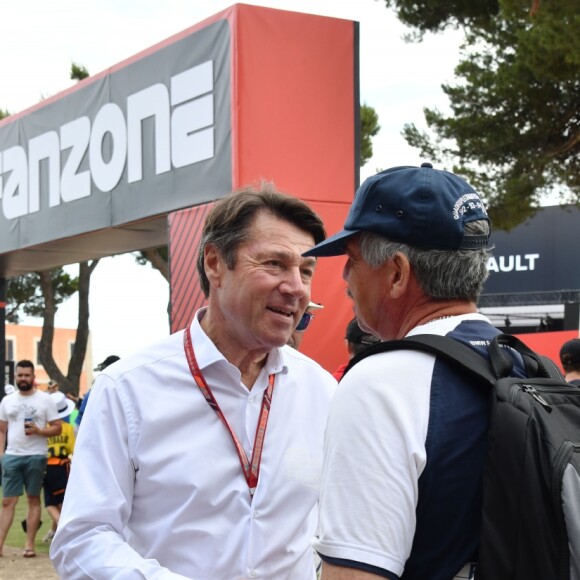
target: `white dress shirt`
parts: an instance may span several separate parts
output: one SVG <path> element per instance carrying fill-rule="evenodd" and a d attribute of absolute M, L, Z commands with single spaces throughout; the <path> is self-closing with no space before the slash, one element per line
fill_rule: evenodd
<path fill-rule="evenodd" d="M 51 557 L 58 572 L 64 579 L 154 579 L 237 580 L 243 578 L 313 580 L 315 576 L 311 538 L 315 534 L 324 431 L 329 405 L 337 381 L 313 361 L 289 347 L 274 349 L 251 391 L 242 384 L 239 369 L 228 363 L 200 327 L 197 315 L 190 328 L 197 362 L 220 407 L 250 458 L 260 409 L 269 374 L 275 373 L 275 387 L 263 451 L 259 482 L 252 502 L 231 435 L 202 395 L 189 370 L 183 348 L 183 332 L 179 332 L 132 357 L 123 359 L 103 372 L 95 383 L 78 437 L 72 469 L 59 526 L 51 547 Z"/>

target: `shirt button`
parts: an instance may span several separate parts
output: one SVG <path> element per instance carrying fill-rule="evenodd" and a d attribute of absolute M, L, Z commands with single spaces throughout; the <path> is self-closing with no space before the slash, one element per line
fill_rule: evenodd
<path fill-rule="evenodd" d="M 256 578 L 258 575 L 256 571 L 257 570 L 250 570 L 248 574 L 249 577 L 252 578 Z"/>
<path fill-rule="evenodd" d="M 252 404 L 254 403 L 254 398 L 255 397 L 251 396 L 249 398 L 249 403 Z"/>
<path fill-rule="evenodd" d="M 256 509 L 253 513 L 253 518 L 258 518 L 260 516 L 260 512 L 257 510 Z"/>

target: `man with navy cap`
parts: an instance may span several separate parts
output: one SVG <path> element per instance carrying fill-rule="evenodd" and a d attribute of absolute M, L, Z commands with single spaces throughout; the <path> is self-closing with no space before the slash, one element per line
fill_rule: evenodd
<path fill-rule="evenodd" d="M 482 489 L 481 484 L 487 435 L 489 398 L 484 389 L 444 361 L 423 352 L 404 350 L 374 354 L 354 366 L 343 378 L 332 406 L 326 433 L 319 530 L 314 546 L 323 559 L 322 580 L 386 578 L 445 580 L 472 577 L 478 550 Z M 316 257 L 347 255 L 343 273 L 360 327 L 385 341 L 418 334 L 446 335 L 463 342 L 485 355 L 487 342 L 498 332 L 485 317 L 477 313 L 476 303 L 487 276 L 488 244 L 491 224 L 480 196 L 463 178 L 425 163 L 420 167 L 394 167 L 367 179 L 357 191 L 343 230 L 303 254 Z"/>

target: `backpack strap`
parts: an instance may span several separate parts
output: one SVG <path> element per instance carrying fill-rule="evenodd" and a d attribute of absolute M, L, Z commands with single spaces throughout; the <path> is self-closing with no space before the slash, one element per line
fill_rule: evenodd
<path fill-rule="evenodd" d="M 494 385 L 500 376 L 494 366 L 489 363 L 486 359 L 471 348 L 457 340 L 445 336 L 429 334 L 421 334 L 399 340 L 386 341 L 374 344 L 352 358 L 345 370 L 345 374 L 356 364 L 368 356 L 384 352 L 403 349 L 420 351 L 430 353 L 448 360 L 478 380 L 482 380 L 492 386 Z"/>
<path fill-rule="evenodd" d="M 560 381 L 564 380 L 560 370 L 551 359 L 535 352 L 515 336 L 506 334 L 499 334 L 492 339 L 489 346 L 489 361 L 464 343 L 446 336 L 427 334 L 422 334 L 402 339 L 382 342 L 372 345 L 351 359 L 345 370 L 344 375 L 356 364 L 365 358 L 372 355 L 393 350 L 407 349 L 424 351 L 446 359 L 462 369 L 473 377 L 484 381 L 493 386 L 499 378 L 510 376 L 512 372 L 514 360 L 505 347 L 509 347 L 521 355 L 528 378 L 551 378 Z"/>
<path fill-rule="evenodd" d="M 506 334 L 499 334 L 491 341 L 489 349 L 491 362 L 495 369 L 500 369 L 500 376 L 508 376 L 511 372 L 511 368 L 513 365 L 513 358 L 507 353 L 507 349 L 501 347 L 508 347 L 519 353 L 522 356 L 525 366 L 527 378 L 550 378 L 562 381 L 563 377 L 559 369 L 553 361 L 548 357 L 539 354 L 532 350 L 523 342 L 515 336 Z"/>

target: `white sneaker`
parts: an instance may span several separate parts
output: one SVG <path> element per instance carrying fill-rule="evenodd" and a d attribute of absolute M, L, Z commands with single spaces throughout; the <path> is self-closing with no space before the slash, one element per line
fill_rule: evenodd
<path fill-rule="evenodd" d="M 46 543 L 50 543 L 52 540 L 55 534 L 55 533 L 51 528 L 45 535 L 42 539 L 43 542 Z"/>

